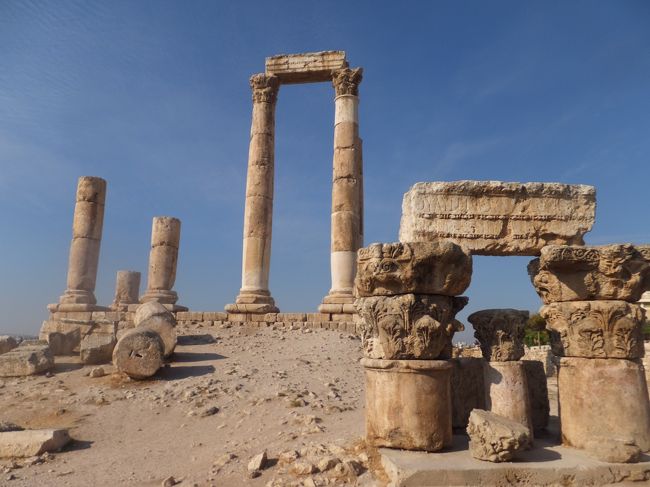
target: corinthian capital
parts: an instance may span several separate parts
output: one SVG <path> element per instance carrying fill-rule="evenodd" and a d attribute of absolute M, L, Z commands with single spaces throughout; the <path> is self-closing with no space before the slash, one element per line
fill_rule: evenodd
<path fill-rule="evenodd" d="M 337 96 L 344 95 L 351 95 L 358 96 L 358 88 L 363 76 L 363 69 L 361 68 L 352 69 L 346 68 L 332 71 L 332 82 Z"/>
<path fill-rule="evenodd" d="M 276 75 L 266 75 L 261 73 L 251 76 L 250 81 L 250 85 L 252 89 L 253 101 L 255 103 L 263 102 L 270 103 L 276 103 L 280 82 Z"/>

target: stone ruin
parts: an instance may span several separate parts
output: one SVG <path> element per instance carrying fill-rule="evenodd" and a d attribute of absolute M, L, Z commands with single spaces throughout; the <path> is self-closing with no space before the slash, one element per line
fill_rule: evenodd
<path fill-rule="evenodd" d="M 358 88 L 362 78 L 362 68 L 350 69 L 342 51 L 268 57 L 265 73 L 252 76 L 253 106 L 245 206 L 241 289 L 233 304 L 226 305 L 225 312 L 198 312 L 179 305 L 174 287 L 180 243 L 181 220 L 168 216 L 153 218 L 147 287 L 140 297 L 140 272 L 118 271 L 114 302 L 108 307 L 99 306 L 94 295 L 106 197 L 106 181 L 96 177 L 80 177 L 77 190 L 66 289 L 58 303 L 49 305 L 50 317 L 41 327 L 39 341 L 18 342 L 0 338 L 0 377 L 41 373 L 54 367 L 54 355 L 78 354 L 85 365 L 113 362 L 117 369 L 135 379 L 150 378 L 174 354 L 177 322 L 225 323 L 325 328 L 361 335 L 366 391 L 366 440 L 372 446 L 436 452 L 452 446 L 454 429 L 468 429 L 470 454 L 481 460 L 503 463 L 519 456 L 549 424 L 546 363 L 524 358 L 523 335 L 528 312 L 514 309 L 483 309 L 469 315 L 483 358 L 452 358 L 452 337 L 464 328 L 455 315 L 467 305 L 473 255 L 524 255 L 534 257 L 527 269 L 543 304 L 541 311 L 550 332 L 558 382 L 562 442 L 607 462 L 636 462 L 650 447 L 650 409 L 641 328 L 645 311 L 638 301 L 650 302 L 650 246 L 616 245 L 585 247 L 583 237 L 595 220 L 595 188 L 555 183 L 508 183 L 496 181 L 469 181 L 417 183 L 405 194 L 398 242 L 363 245 L 363 191 L 362 146 L 358 126 Z M 331 247 L 331 289 L 316 313 L 280 313 L 268 288 L 271 248 L 274 164 L 274 111 L 280 84 L 329 82 L 335 87 L 335 104 Z"/>

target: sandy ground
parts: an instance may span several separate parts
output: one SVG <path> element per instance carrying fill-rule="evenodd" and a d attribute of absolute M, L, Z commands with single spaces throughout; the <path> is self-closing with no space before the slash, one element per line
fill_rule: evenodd
<path fill-rule="evenodd" d="M 363 433 L 363 378 L 358 361 L 361 356 L 360 341 L 351 335 L 325 330 L 292 330 L 239 327 L 193 327 L 179 327 L 179 344 L 171 363 L 159 372 L 153 380 L 133 381 L 113 373 L 112 366 L 102 366 L 108 375 L 94 379 L 87 375 L 93 367 L 81 365 L 75 357 L 57 357 L 57 366 L 51 377 L 40 376 L 0 381 L 0 421 L 10 421 L 27 428 L 68 427 L 74 440 L 63 452 L 23 461 L 0 461 L 0 485 L 20 486 L 161 485 L 170 475 L 183 486 L 385 485 L 374 452 L 365 450 L 361 440 Z M 247 467 L 252 457 L 266 450 L 269 460 L 259 477 L 252 478 Z M 329 463 L 326 473 L 308 473 L 320 464 Z"/>

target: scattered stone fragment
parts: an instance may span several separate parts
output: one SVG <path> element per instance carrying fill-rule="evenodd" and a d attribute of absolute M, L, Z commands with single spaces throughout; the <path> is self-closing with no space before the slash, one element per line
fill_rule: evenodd
<path fill-rule="evenodd" d="M 111 362 L 112 354 L 117 341 L 115 335 L 111 334 L 100 334 L 94 333 L 85 336 L 81 341 L 80 348 L 80 358 L 82 363 L 87 364 L 102 364 Z"/>
<path fill-rule="evenodd" d="M 221 468 L 227 464 L 231 461 L 237 457 L 232 453 L 226 453 L 222 455 L 214 462 L 214 466 L 218 468 Z"/>
<path fill-rule="evenodd" d="M 178 482 L 176 480 L 173 476 L 168 476 L 162 483 L 162 487 L 171 487 L 175 486 Z"/>
<path fill-rule="evenodd" d="M 264 451 L 252 457 L 247 466 L 249 472 L 257 471 L 262 470 L 265 466 L 267 462 L 267 453 L 265 449 Z"/>
<path fill-rule="evenodd" d="M 101 367 L 96 367 L 90 370 L 89 377 L 93 378 L 97 378 L 102 377 L 106 375 L 105 370 Z"/>
<path fill-rule="evenodd" d="M 58 451 L 70 441 L 68 431 L 64 429 L 44 429 L 40 430 L 32 430 L 10 431 L 0 433 L 0 458 L 25 458 L 40 455 L 46 452 Z"/>
<path fill-rule="evenodd" d="M 10 336 L 0 336 L 0 355 L 10 351 L 18 346 L 18 342 L 14 337 Z"/>
<path fill-rule="evenodd" d="M 318 464 L 318 470 L 321 472 L 325 472 L 333 468 L 338 464 L 342 462 L 338 458 L 334 457 L 327 457 L 322 459 L 321 459 Z"/>
<path fill-rule="evenodd" d="M 318 472 L 318 468 L 312 463 L 307 461 L 299 460 L 291 465 L 290 470 L 292 474 L 299 475 L 307 475 L 312 474 Z"/>
<path fill-rule="evenodd" d="M 22 431 L 25 429 L 24 428 L 14 423 L 6 421 L 2 421 L 1 423 L 0 421 L 0 432 Z"/>
<path fill-rule="evenodd" d="M 633 440 L 619 440 L 603 437 L 596 437 L 586 443 L 585 449 L 588 454 L 600 461 L 611 463 L 637 463 L 641 454 L 641 449 L 635 444 Z"/>
<path fill-rule="evenodd" d="M 502 462 L 511 460 L 518 452 L 527 448 L 531 442 L 531 434 L 529 429 L 521 424 L 490 412 L 474 408 L 470 415 L 467 431 L 470 437 L 469 445 L 472 456 L 480 460 L 495 462 Z"/>
<path fill-rule="evenodd" d="M 44 372 L 54 367 L 54 358 L 49 347 L 46 342 L 28 341 L 20 344 L 19 346 L 8 352 L 0 355 L 0 377 L 16 377 L 32 375 Z"/>
<path fill-rule="evenodd" d="M 136 379 L 144 379 L 153 376 L 163 364 L 163 355 L 164 345 L 159 335 L 155 332 L 146 328 L 135 328 L 124 334 L 115 347 L 113 354 L 113 363 L 119 371 L 125 373 L 130 377 Z"/>
<path fill-rule="evenodd" d="M 218 413 L 219 412 L 219 408 L 215 406 L 213 406 L 205 409 L 200 412 L 199 415 L 201 417 L 205 417 L 212 416 Z"/>

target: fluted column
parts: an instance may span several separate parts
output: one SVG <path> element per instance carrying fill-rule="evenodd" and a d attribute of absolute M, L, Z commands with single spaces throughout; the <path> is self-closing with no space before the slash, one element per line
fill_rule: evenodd
<path fill-rule="evenodd" d="M 362 68 L 353 69 L 346 68 L 334 71 L 332 81 L 336 92 L 335 112 L 331 232 L 331 289 L 319 307 L 322 313 L 354 313 L 354 303 L 353 288 L 356 269 L 356 252 L 362 245 L 362 231 L 363 192 L 361 142 L 358 126 L 358 86 L 362 79 Z"/>
<path fill-rule="evenodd" d="M 153 217 L 147 288 L 146 292 L 140 299 L 141 303 L 152 301 L 157 301 L 163 304 L 174 305 L 178 299 L 177 293 L 172 290 L 175 282 L 180 238 L 181 221 L 173 217 Z M 171 306 L 175 309 L 179 309 L 179 306 Z"/>
<path fill-rule="evenodd" d="M 106 182 L 103 178 L 83 176 L 79 178 L 77 189 L 73 221 L 73 236 L 70 249 L 66 292 L 60 297 L 59 304 L 50 306 L 50 311 L 89 311 L 97 308 L 96 304 L 97 300 L 94 294 L 103 226 L 104 208 L 106 193 Z"/>
<path fill-rule="evenodd" d="M 279 86 L 279 79 L 274 75 L 256 74 L 251 77 L 250 82 L 253 94 L 253 105 L 249 152 L 244 223 L 242 270 L 242 286 L 234 304 L 227 305 L 225 310 L 236 313 L 257 313 L 278 312 L 269 290 L 269 277 L 271 250 L 274 181 L 274 152 L 275 108 Z"/>

